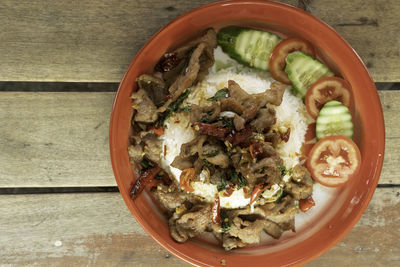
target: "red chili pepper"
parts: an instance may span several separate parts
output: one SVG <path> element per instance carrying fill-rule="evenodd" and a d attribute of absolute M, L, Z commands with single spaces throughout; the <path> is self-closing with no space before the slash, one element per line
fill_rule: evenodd
<path fill-rule="evenodd" d="M 236 145 L 241 143 L 247 140 L 252 134 L 252 130 L 250 126 L 248 125 L 242 130 L 237 132 L 231 133 L 227 135 L 226 140 L 234 145 Z"/>
<path fill-rule="evenodd" d="M 156 65 L 155 68 L 158 71 L 162 72 L 166 72 L 170 71 L 176 67 L 182 60 L 183 59 L 178 58 L 176 53 L 166 53 L 160 60 Z"/>
<path fill-rule="evenodd" d="M 266 188 L 268 188 L 272 186 L 272 184 L 265 185 L 264 183 L 261 183 L 256 185 L 251 194 L 250 201 L 250 205 L 254 203 Z"/>
<path fill-rule="evenodd" d="M 301 211 L 305 212 L 312 208 L 314 205 L 315 207 L 315 203 L 312 197 L 312 196 L 307 197 L 309 198 L 299 200 L 299 207 Z"/>
<path fill-rule="evenodd" d="M 152 129 L 157 136 L 162 136 L 164 133 L 164 128 L 161 126 L 157 128 L 154 128 Z"/>
<path fill-rule="evenodd" d="M 280 139 L 285 142 L 289 142 L 288 141 L 290 137 L 291 128 L 288 128 L 286 132 L 284 133 L 280 132 Z"/>
<path fill-rule="evenodd" d="M 194 130 L 200 133 L 201 134 L 203 134 L 218 138 L 224 138 L 227 133 L 228 133 L 229 129 L 227 128 L 219 127 L 215 125 L 206 123 L 196 122 L 193 125 Z"/>
<path fill-rule="evenodd" d="M 262 146 L 257 143 L 252 143 L 249 147 L 250 154 L 253 159 L 257 158 L 259 155 L 263 153 L 263 151 Z"/>
<path fill-rule="evenodd" d="M 234 184 L 230 184 L 228 188 L 227 188 L 223 194 L 223 195 L 227 197 L 231 196 L 234 191 L 234 186 L 235 186 Z"/>
<path fill-rule="evenodd" d="M 195 173 L 195 169 L 193 168 L 188 168 L 183 170 L 180 176 L 180 184 L 181 188 L 188 192 L 194 192 L 194 190 L 190 183 L 194 178 Z"/>
<path fill-rule="evenodd" d="M 220 209 L 220 199 L 218 193 L 217 195 L 216 193 L 215 198 L 212 208 L 212 222 L 216 224 L 221 224 Z"/>
<path fill-rule="evenodd" d="M 156 175 L 161 171 L 161 168 L 157 166 L 155 166 L 143 172 L 135 182 L 131 189 L 130 194 L 132 199 L 136 199 L 138 196 L 143 190 L 146 184 L 154 183 L 153 182 L 153 180 Z"/>

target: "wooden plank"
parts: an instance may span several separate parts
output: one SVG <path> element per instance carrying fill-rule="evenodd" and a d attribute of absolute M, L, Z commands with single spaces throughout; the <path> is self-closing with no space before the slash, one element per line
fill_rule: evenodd
<path fill-rule="evenodd" d="M 319 0 L 317 1 L 300 1 L 302 2 L 311 2 L 307 7 L 311 13 L 324 21 L 331 26 L 349 42 L 362 59 L 368 68 L 375 82 L 396 81 L 400 81 L 400 74 L 398 71 L 400 64 L 398 58 L 400 55 L 400 39 L 399 30 L 400 20 L 398 15 L 400 12 L 400 6 L 397 0 L 382 1 L 370 0 L 343 1 Z"/>
<path fill-rule="evenodd" d="M 147 235 L 131 216 L 118 193 L 97 194 L 13 195 L 0 195 L 0 202 L 0 252 L 1 264 L 47 266 L 189 266 L 168 253 Z M 400 188 L 378 188 L 371 203 L 359 222 L 341 242 L 328 252 L 307 266 L 347 266 L 350 258 L 353 266 L 399 266 L 400 262 L 400 234 L 398 230 L 400 226 Z"/>
<path fill-rule="evenodd" d="M 0 92 L 0 99 L 0 187 L 41 187 L 64 186 L 114 186 L 115 184 L 109 158 L 108 133 L 110 114 L 115 93 L 38 93 Z"/>
<path fill-rule="evenodd" d="M 109 119 L 114 93 L 79 93 L 75 92 L 63 93 L 36 93 L 0 92 L 0 137 L 0 187 L 51 187 L 74 186 L 116 186 L 109 158 L 108 135 Z M 379 184 L 400 184 L 400 177 L 397 172 L 397 164 L 400 160 L 400 126 L 398 120 L 400 97 L 400 91 L 379 91 L 384 111 L 386 126 L 386 149 L 384 165 Z"/>
<path fill-rule="evenodd" d="M 398 169 L 398 164 L 400 161 L 400 118 L 399 116 L 400 112 L 400 108 L 398 103 L 400 103 L 400 91 L 379 91 L 379 94 L 384 114 L 386 139 L 385 142 L 385 149 L 384 162 L 379 182 L 381 184 L 400 184 L 400 175 L 397 173 Z"/>
<path fill-rule="evenodd" d="M 3 0 L 0 8 L 2 15 L 0 19 L 0 81 L 73 81 L 118 82 L 122 76 L 132 58 L 151 35 L 174 18 L 191 9 L 213 1 L 209 0 L 145 1 L 139 0 L 133 1 L 103 0 L 93 1 L 89 0 L 75 1 Z M 329 0 L 309 1 L 281 0 L 281 2 L 303 7 L 332 26 L 349 41 L 369 67 L 375 81 L 400 81 L 399 64 L 400 60 L 400 37 L 398 30 L 400 6 L 396 0 L 382 1 L 366 0 L 347 1 L 343 0 L 333 1 Z"/>

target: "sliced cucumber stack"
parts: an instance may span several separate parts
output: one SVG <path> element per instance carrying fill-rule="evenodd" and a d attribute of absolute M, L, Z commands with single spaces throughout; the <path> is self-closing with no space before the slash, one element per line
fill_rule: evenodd
<path fill-rule="evenodd" d="M 338 101 L 333 100 L 327 102 L 320 111 L 316 121 L 316 136 L 318 140 L 328 136 L 336 135 L 340 135 L 348 137 L 352 139 L 353 135 L 353 126 L 352 117 L 350 113 L 348 108 Z"/>
<path fill-rule="evenodd" d="M 300 51 L 296 51 L 289 54 L 286 58 L 286 64 L 285 71 L 288 75 L 289 80 L 292 82 L 292 86 L 294 93 L 299 95 L 304 99 L 307 91 L 310 85 L 319 79 L 326 76 L 334 76 L 334 73 L 326 66 L 322 63 L 316 59 Z"/>
<path fill-rule="evenodd" d="M 274 47 L 278 44 L 281 39 L 280 37 L 270 32 L 234 26 L 230 26 L 219 30 L 217 37 L 218 43 L 226 54 L 227 54 L 232 58 L 245 65 L 263 70 L 269 70 L 269 63 L 270 55 Z"/>

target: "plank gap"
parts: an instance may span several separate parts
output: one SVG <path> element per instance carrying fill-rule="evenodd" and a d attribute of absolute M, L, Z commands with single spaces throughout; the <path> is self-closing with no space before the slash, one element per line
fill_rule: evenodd
<path fill-rule="evenodd" d="M 4 188 L 0 188 L 0 195 L 11 195 L 32 194 L 60 194 L 83 193 L 112 193 L 119 192 L 118 186 L 101 186 L 99 187 L 26 187 Z"/>
<path fill-rule="evenodd" d="M 8 81 L 4 81 L 0 83 L 0 91 L 7 92 L 5 91 L 16 92 L 116 92 L 120 83 L 112 83 L 90 82 L 30 82 Z"/>
<path fill-rule="evenodd" d="M 85 82 L 33 82 L 25 81 L 27 82 L 13 81 L 0 81 L 0 92 L 63 92 L 116 92 L 118 89 L 119 83 Z M 387 90 L 400 90 L 400 82 L 376 82 L 375 84 L 378 91 Z"/>
<path fill-rule="evenodd" d="M 400 188 L 400 184 L 379 184 L 378 183 L 377 188 Z"/>
<path fill-rule="evenodd" d="M 112 193 L 119 192 L 118 186 L 101 186 L 99 187 L 24 187 L 4 188 L 0 188 L 0 195 L 13 195 L 34 194 L 61 194 L 84 193 Z M 400 184 L 378 184 L 376 188 L 400 188 Z"/>

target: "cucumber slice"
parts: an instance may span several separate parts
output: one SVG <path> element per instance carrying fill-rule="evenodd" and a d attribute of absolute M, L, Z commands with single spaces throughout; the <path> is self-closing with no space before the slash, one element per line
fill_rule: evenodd
<path fill-rule="evenodd" d="M 262 70 L 269 70 L 269 63 L 270 55 L 274 47 L 278 44 L 281 39 L 280 37 L 270 32 L 234 26 L 230 26 L 220 30 L 217 36 L 217 40 L 223 51 L 229 55 L 232 58 L 245 65 Z"/>
<path fill-rule="evenodd" d="M 286 64 L 285 71 L 288 75 L 289 80 L 292 82 L 292 88 L 295 94 L 299 95 L 304 99 L 307 91 L 310 85 L 319 79 L 326 76 L 334 76 L 334 73 L 326 66 L 316 59 L 300 51 L 296 51 L 289 54 L 286 58 Z"/>
<path fill-rule="evenodd" d="M 353 126 L 352 117 L 350 113 L 348 108 L 338 101 L 333 100 L 327 102 L 320 111 L 316 121 L 316 136 L 318 140 L 323 138 L 327 136 L 338 135 L 346 136 L 352 139 L 353 135 Z"/>

